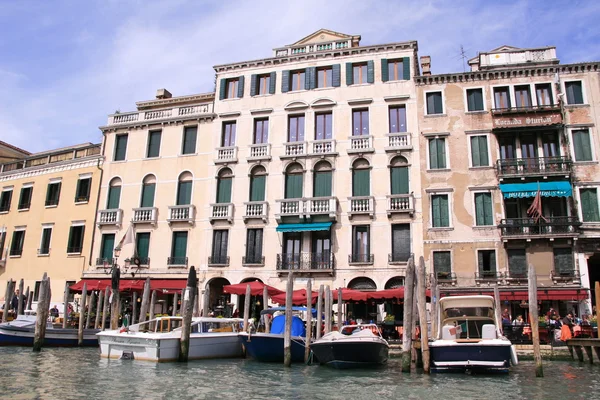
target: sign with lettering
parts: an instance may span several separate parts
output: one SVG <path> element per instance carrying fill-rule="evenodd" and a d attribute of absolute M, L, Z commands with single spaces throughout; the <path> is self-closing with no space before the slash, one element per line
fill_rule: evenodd
<path fill-rule="evenodd" d="M 497 116 L 493 116 L 494 128 L 514 128 L 523 127 L 542 126 L 558 124 L 562 124 L 562 116 L 560 112 L 550 112 L 548 113 L 522 114 L 517 114 Z"/>

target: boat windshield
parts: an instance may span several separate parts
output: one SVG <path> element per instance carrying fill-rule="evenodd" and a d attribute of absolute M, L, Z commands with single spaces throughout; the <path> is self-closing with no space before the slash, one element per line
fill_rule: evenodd
<path fill-rule="evenodd" d="M 444 319 L 462 317 L 481 317 L 494 318 L 494 310 L 489 307 L 461 307 L 459 308 L 449 308 L 444 310 Z"/>
<path fill-rule="evenodd" d="M 381 336 L 379 329 L 375 324 L 370 324 L 368 325 L 350 325 L 342 327 L 341 333 L 348 336 L 366 329 L 366 330 L 370 330 L 374 335 Z"/>
<path fill-rule="evenodd" d="M 206 333 L 229 332 L 238 332 L 239 323 L 228 321 L 230 322 L 204 322 L 197 324 L 193 324 L 191 330 L 192 333 Z"/>
<path fill-rule="evenodd" d="M 483 325 L 494 325 L 493 318 L 483 317 L 461 317 L 459 318 L 452 318 L 445 321 L 444 326 L 450 325 L 454 327 L 456 333 L 456 339 L 482 339 Z"/>

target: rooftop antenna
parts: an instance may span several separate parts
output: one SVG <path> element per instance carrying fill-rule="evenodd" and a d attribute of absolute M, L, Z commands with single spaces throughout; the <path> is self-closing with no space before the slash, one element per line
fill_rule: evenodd
<path fill-rule="evenodd" d="M 459 58 L 461 58 L 463 63 L 463 72 L 466 72 L 466 62 L 467 58 L 466 51 L 461 43 L 460 48 L 460 53 Z"/>

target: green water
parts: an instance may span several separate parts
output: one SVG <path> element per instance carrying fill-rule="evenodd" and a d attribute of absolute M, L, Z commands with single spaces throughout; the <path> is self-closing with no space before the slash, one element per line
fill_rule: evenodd
<path fill-rule="evenodd" d="M 287 369 L 278 364 L 265 364 L 247 360 L 222 360 L 196 361 L 185 364 L 159 364 L 136 361 L 100 359 L 98 348 L 80 349 L 45 349 L 36 355 L 27 348 L 0 348 L 0 397 L 14 399 L 73 399 L 78 398 L 101 399 L 277 399 L 282 398 L 305 399 L 427 399 L 432 400 L 465 399 L 595 399 L 600 398 L 600 366 L 574 362 L 544 362 L 545 378 L 535 378 L 532 362 L 526 361 L 514 368 L 508 376 L 476 376 L 460 374 L 414 375 L 400 374 L 398 360 L 392 359 L 388 366 L 380 369 L 340 371 L 318 366 L 295 365 Z"/>

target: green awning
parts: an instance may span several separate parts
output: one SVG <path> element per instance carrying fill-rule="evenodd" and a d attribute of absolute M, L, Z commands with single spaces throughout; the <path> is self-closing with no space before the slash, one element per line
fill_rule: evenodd
<path fill-rule="evenodd" d="M 550 182 L 531 182 L 525 183 L 499 184 L 504 198 L 524 198 L 535 197 L 539 189 L 541 196 L 548 197 L 572 197 L 572 188 L 570 182 L 566 181 L 552 181 Z"/>
<path fill-rule="evenodd" d="M 277 232 L 294 232 L 317 231 L 325 231 L 330 229 L 332 222 L 324 222 L 322 223 L 309 223 L 287 224 L 280 224 L 276 229 Z"/>

